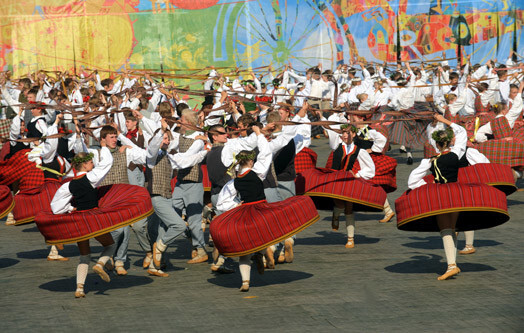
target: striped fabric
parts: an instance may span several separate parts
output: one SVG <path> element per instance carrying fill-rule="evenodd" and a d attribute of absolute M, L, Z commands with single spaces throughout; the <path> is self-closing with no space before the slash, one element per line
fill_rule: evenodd
<path fill-rule="evenodd" d="M 448 107 L 447 106 L 444 115 L 444 117 L 448 120 L 454 123 L 460 124 L 462 121 L 461 117 L 458 113 L 454 115 L 451 115 L 451 113 Z"/>
<path fill-rule="evenodd" d="M 395 191 L 397 187 L 396 182 L 396 171 L 397 161 L 393 158 L 383 154 L 372 153 L 371 156 L 375 165 L 375 177 L 369 181 L 382 187 L 388 193 Z M 331 170 L 333 158 L 333 150 L 330 154 L 326 163 L 326 168 Z M 360 166 L 358 160 L 357 160 L 353 166 L 352 171 L 356 173 L 360 170 Z"/>
<path fill-rule="evenodd" d="M 388 136 L 389 143 L 393 143 L 416 149 L 418 148 L 422 148 L 425 141 L 427 140 L 426 135 L 426 128 L 430 121 L 426 120 L 398 121 L 393 120 L 400 118 L 405 119 L 414 118 L 417 111 L 427 111 L 431 108 L 425 103 L 417 103 L 410 109 L 406 110 L 406 113 L 401 116 L 385 115 L 385 120 L 392 120 L 392 123 L 383 123 L 382 126 L 386 127 Z M 390 111 L 392 109 L 384 105 L 379 111 Z M 372 118 L 379 119 L 381 115 L 379 113 Z"/>
<path fill-rule="evenodd" d="M 492 187 L 482 184 L 466 184 L 457 182 L 445 184 L 428 184 L 407 192 L 395 201 L 395 208 L 397 216 L 397 229 L 408 231 L 440 231 L 435 216 L 446 213 L 455 212 L 460 212 L 456 227 L 457 231 L 475 230 L 493 227 L 501 224 L 509 220 L 506 197 L 504 193 Z"/>
<path fill-rule="evenodd" d="M 218 216 L 210 223 L 210 231 L 214 244 L 221 254 L 231 257 L 245 255 L 259 251 L 288 238 L 303 230 L 318 220 L 319 215 L 311 198 L 303 196 L 295 196 L 282 201 L 268 204 L 265 200 L 241 205 Z"/>
<path fill-rule="evenodd" d="M 211 183 L 209 179 L 207 168 L 207 166 L 206 164 L 202 164 L 201 166 L 201 170 L 203 179 L 203 183 L 204 191 L 211 191 Z"/>
<path fill-rule="evenodd" d="M 507 165 L 511 167 L 524 167 L 524 144 L 519 141 L 506 141 L 502 139 L 497 140 L 489 140 L 485 142 L 475 145 L 476 149 L 483 154 L 493 163 L 502 164 Z"/>
<path fill-rule="evenodd" d="M 315 168 L 318 156 L 316 152 L 315 152 L 311 149 L 307 147 L 304 147 L 295 157 L 295 168 L 296 174 L 298 174 L 308 169 Z"/>
<path fill-rule="evenodd" d="M 33 222 L 37 213 L 46 210 L 50 210 L 50 204 L 56 192 L 62 184 L 59 180 L 47 179 L 42 186 L 34 188 L 23 190 L 16 194 L 14 199 L 16 204 L 13 210 L 13 214 L 15 221 L 15 225 L 19 225 L 27 223 Z"/>
<path fill-rule="evenodd" d="M 379 186 L 359 178 L 354 178 L 349 172 L 343 171 L 336 171 L 328 169 L 315 168 L 307 170 L 297 176 L 296 185 L 296 190 L 297 194 L 304 194 L 312 197 L 318 209 L 329 210 L 333 208 L 333 199 L 338 199 L 350 202 L 353 202 L 353 211 L 382 211 L 387 195 L 385 191 Z"/>
<path fill-rule="evenodd" d="M 89 239 L 133 223 L 150 215 L 153 213 L 152 203 L 148 191 L 143 187 L 125 184 L 115 184 L 98 188 L 99 196 L 99 207 L 94 209 L 66 214 L 54 215 L 50 208 L 38 213 L 35 218 L 37 226 L 48 244 L 67 244 Z"/>
<path fill-rule="evenodd" d="M 462 183 L 476 184 L 477 183 L 489 185 L 494 187 L 509 195 L 516 191 L 515 181 L 511 167 L 506 165 L 491 163 L 480 163 L 477 164 L 461 168 L 459 170 L 457 182 Z M 424 177 L 424 179 L 428 184 L 434 182 L 434 178 L 431 174 Z"/>
<path fill-rule="evenodd" d="M 31 149 L 24 149 L 14 154 L 9 160 L 0 162 L 0 185 L 10 185 L 20 179 L 19 186 L 18 184 L 20 190 L 28 189 L 41 186 L 44 182 L 43 170 L 36 168 L 36 163 L 28 161 L 26 155 Z"/>
<path fill-rule="evenodd" d="M 11 120 L 9 119 L 0 119 L 0 137 L 4 137 L 5 138 L 9 137 L 9 133 L 11 124 Z M 3 144 L 0 140 L 0 149 L 3 147 L 4 143 Z"/>
<path fill-rule="evenodd" d="M 474 104 L 475 110 L 476 113 L 480 113 L 482 112 L 487 113 L 491 111 L 491 104 L 489 103 L 485 106 L 482 104 L 480 95 L 476 95 Z"/>
<path fill-rule="evenodd" d="M 9 214 L 14 207 L 15 204 L 11 191 L 8 186 L 2 185 L 0 185 L 0 219 L 4 217 Z"/>

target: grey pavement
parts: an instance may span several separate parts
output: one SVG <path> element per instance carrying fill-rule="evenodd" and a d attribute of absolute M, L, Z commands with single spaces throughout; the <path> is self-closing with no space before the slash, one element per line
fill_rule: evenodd
<path fill-rule="evenodd" d="M 338 331 L 351 332 L 524 332 L 523 272 L 524 258 L 521 242 L 524 229 L 524 192 L 516 192 L 508 198 L 510 221 L 496 228 L 476 232 L 475 246 L 478 253 L 466 256 L 458 255 L 457 261 L 462 273 L 452 280 L 436 281 L 446 268 L 442 243 L 438 233 L 419 233 L 398 231 L 395 223 L 378 224 L 381 214 L 373 213 L 357 214 L 355 249 L 345 249 L 345 235 L 330 230 L 330 212 L 321 211 L 321 220 L 298 235 L 294 263 L 280 265 L 260 276 L 253 268 L 250 292 L 238 292 L 241 281 L 236 260 L 229 263 L 238 271 L 230 275 L 213 275 L 208 264 L 189 265 L 185 263 L 190 255 L 190 243 L 186 240 L 176 241 L 168 250 L 169 257 L 168 278 L 150 277 L 141 267 L 142 254 L 135 237 L 131 235 L 129 275 L 121 277 L 113 274 L 111 283 L 104 283 L 91 271 L 87 278 L 85 299 L 74 299 L 76 265 L 78 261 L 78 252 L 75 245 L 67 245 L 62 253 L 72 259 L 67 262 L 46 262 L 48 249 L 34 224 L 17 227 L 0 225 L 0 331 L 65 332 L 175 331 L 180 332 L 261 332 L 265 331 L 310 332 Z M 405 191 L 408 173 L 420 162 L 422 151 L 415 151 L 415 165 L 407 166 L 404 158 L 395 148 L 390 155 L 398 158 L 398 190 L 388 196 L 391 203 Z M 319 156 L 319 166 L 324 164 L 329 152 L 326 140 L 322 139 L 312 143 Z M 92 239 L 94 259 L 102 248 Z M 464 237 L 462 233 L 459 237 L 459 249 L 464 246 Z"/>

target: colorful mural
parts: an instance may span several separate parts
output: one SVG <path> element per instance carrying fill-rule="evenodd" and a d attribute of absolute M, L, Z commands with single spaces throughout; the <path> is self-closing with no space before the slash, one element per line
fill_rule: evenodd
<path fill-rule="evenodd" d="M 524 14 L 524 2 L 516 0 L 490 1 L 482 0 L 241 0 L 4 0 L 0 2 L 0 68 L 13 70 L 15 77 L 39 70 L 80 70 L 84 68 L 115 71 L 127 68 L 158 70 L 185 69 L 199 69 L 205 66 L 255 68 L 272 65 L 275 69 L 289 62 L 300 71 L 321 61 L 326 69 L 359 57 L 381 63 L 385 61 L 450 59 L 450 65 L 469 55 L 473 62 L 482 62 L 490 58 L 506 59 L 512 49 L 524 56 L 523 30 Z"/>

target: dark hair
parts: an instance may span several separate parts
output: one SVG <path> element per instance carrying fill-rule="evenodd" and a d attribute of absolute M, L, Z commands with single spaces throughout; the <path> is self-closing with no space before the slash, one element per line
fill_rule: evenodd
<path fill-rule="evenodd" d="M 188 109 L 189 109 L 189 106 L 187 104 L 183 103 L 178 103 L 176 106 L 176 113 L 178 117 L 181 117 L 182 115 L 183 110 Z"/>
<path fill-rule="evenodd" d="M 104 88 L 109 86 L 109 85 L 113 84 L 113 80 L 109 78 L 102 80 L 100 84 L 104 87 Z"/>
<path fill-rule="evenodd" d="M 214 143 L 213 136 L 214 135 L 216 135 L 217 129 L 221 128 L 225 130 L 223 126 L 218 124 L 216 125 L 212 125 L 214 126 L 209 127 L 208 131 L 207 135 L 208 134 L 209 141 L 213 144 Z"/>
<path fill-rule="evenodd" d="M 118 134 L 117 130 L 113 127 L 109 125 L 104 125 L 106 126 L 103 126 L 100 132 L 100 139 L 105 139 L 107 135 L 113 134 L 117 135 Z"/>
<path fill-rule="evenodd" d="M 453 128 L 449 127 L 444 130 L 438 130 L 433 132 L 432 135 L 433 140 L 435 140 L 437 146 L 441 147 L 442 148 L 447 148 L 452 139 L 453 139 L 454 135 Z"/>
<path fill-rule="evenodd" d="M 255 121 L 254 117 L 250 114 L 246 113 L 247 114 L 244 114 L 240 117 L 237 119 L 237 123 L 240 124 L 241 124 L 245 127 L 247 127 L 252 126 L 255 122 Z"/>
<path fill-rule="evenodd" d="M 459 74 L 457 72 L 453 72 L 449 74 L 449 79 L 450 81 L 454 79 L 458 79 L 459 78 Z"/>
<path fill-rule="evenodd" d="M 33 88 L 29 90 L 27 94 L 34 94 L 35 96 L 37 95 L 39 90 L 37 89 L 39 88 Z"/>

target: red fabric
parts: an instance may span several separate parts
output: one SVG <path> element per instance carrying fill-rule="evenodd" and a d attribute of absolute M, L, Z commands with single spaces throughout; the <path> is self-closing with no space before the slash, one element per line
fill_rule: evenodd
<path fill-rule="evenodd" d="M 14 199 L 16 204 L 13 210 L 13 215 L 17 225 L 33 222 L 37 213 L 46 210 L 50 210 L 50 204 L 57 190 L 58 190 L 62 183 L 57 180 L 47 179 L 42 186 L 34 188 L 23 190 L 16 194 Z"/>
<path fill-rule="evenodd" d="M 10 145 L 8 141 L 6 144 L 4 144 L 0 150 L 0 162 L 3 161 L 4 161 L 5 156 L 7 156 L 9 154 L 11 145 Z M 0 144 L 1 146 L 1 142 Z"/>
<path fill-rule="evenodd" d="M 206 164 L 202 164 L 201 167 L 202 174 L 203 178 L 202 177 L 203 183 L 204 191 L 210 191 L 211 189 L 211 183 L 209 179 L 207 168 L 207 166 Z"/>
<path fill-rule="evenodd" d="M 330 169 L 332 168 L 333 158 L 334 151 L 331 151 L 330 155 L 329 155 L 325 165 L 325 168 Z"/>
<path fill-rule="evenodd" d="M 8 186 L 0 185 L 0 219 L 6 216 L 13 208 L 14 200 L 13 202 L 13 197 L 11 191 Z"/>
<path fill-rule="evenodd" d="M 269 203 L 265 201 L 241 205 L 216 217 L 210 224 L 210 231 L 214 244 L 221 254 L 228 256 L 235 256 L 244 255 L 256 252 L 281 241 L 301 231 L 319 219 L 319 215 L 311 198 L 303 196 L 295 196 L 279 202 Z"/>
<path fill-rule="evenodd" d="M 336 171 L 328 169 L 315 168 L 307 170 L 297 176 L 296 183 L 296 190 L 297 194 L 305 194 L 312 197 L 319 209 L 331 209 L 333 206 L 333 200 L 324 200 L 320 198 L 332 198 L 355 203 L 352 210 L 359 211 L 382 211 L 387 195 L 385 191 L 379 186 L 363 179 L 353 177 L 350 172 L 342 171 Z"/>
<path fill-rule="evenodd" d="M 489 102 L 485 107 L 482 103 L 480 94 L 475 97 L 474 107 L 475 105 L 475 112 L 477 113 L 486 112 L 490 112 L 491 110 L 491 105 Z"/>
<path fill-rule="evenodd" d="M 432 146 L 429 142 L 429 141 L 424 144 L 424 158 L 430 158 L 434 156 L 438 155 L 438 154 L 433 146 Z"/>
<path fill-rule="evenodd" d="M 91 210 L 56 215 L 51 212 L 50 208 L 38 213 L 35 218 L 36 225 L 45 238 L 48 244 L 63 244 L 74 243 L 80 240 L 91 238 L 133 223 L 139 218 L 143 218 L 153 213 L 152 203 L 147 189 L 139 186 L 124 184 L 113 184 L 115 185 L 105 186 L 98 189 L 99 195 L 99 207 Z"/>
<path fill-rule="evenodd" d="M 448 106 L 446 107 L 444 115 L 445 118 L 450 121 L 454 123 L 459 123 L 461 122 L 461 118 L 459 114 L 458 113 L 453 116 L 452 116 Z"/>
<path fill-rule="evenodd" d="M 511 167 L 506 165 L 491 163 L 480 163 L 474 165 L 461 168 L 459 170 L 457 182 L 462 183 L 467 183 L 472 184 L 479 183 L 493 186 L 508 195 L 516 191 L 515 181 Z M 424 177 L 424 179 L 428 184 L 434 182 L 434 178 L 431 174 Z"/>
<path fill-rule="evenodd" d="M 435 216 L 450 212 L 460 212 L 456 227 L 457 231 L 484 229 L 499 225 L 509 220 L 506 197 L 504 193 L 492 187 L 482 184 L 466 184 L 457 182 L 446 184 L 428 184 L 407 192 L 395 201 L 395 208 L 397 216 L 397 226 L 399 230 L 414 231 L 439 231 Z"/>
<path fill-rule="evenodd" d="M 138 128 L 134 128 L 136 129 L 127 132 L 126 134 L 126 138 L 131 139 L 135 138 L 136 137 L 138 132 Z"/>
<path fill-rule="evenodd" d="M 512 136 L 512 130 L 506 117 L 502 116 L 494 119 L 490 122 L 491 124 L 491 128 L 493 135 L 494 139 L 501 139 Z"/>
<path fill-rule="evenodd" d="M 296 174 L 298 174 L 304 171 L 305 170 L 316 167 L 317 158 L 318 156 L 316 152 L 307 147 L 304 147 L 295 157 L 295 162 L 294 160 Z"/>
<path fill-rule="evenodd" d="M 36 163 L 31 162 L 27 159 L 26 154 L 31 149 L 24 149 L 14 154 L 9 160 L 0 162 L 0 185 L 10 185 L 20 179 L 19 186 L 18 184 L 20 190 L 28 189 L 41 186 L 44 181 L 43 170 L 36 168 Z"/>
<path fill-rule="evenodd" d="M 519 141 L 515 140 L 511 141 L 501 140 L 488 140 L 488 141 L 475 145 L 475 148 L 483 154 L 489 159 L 491 163 L 503 164 L 512 167 L 524 167 L 524 144 Z"/>

